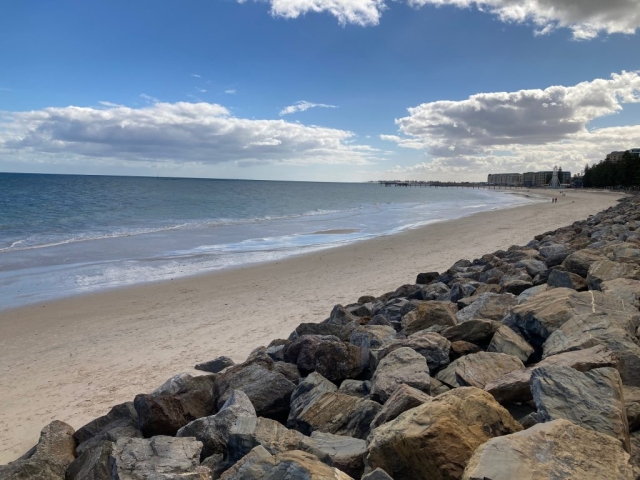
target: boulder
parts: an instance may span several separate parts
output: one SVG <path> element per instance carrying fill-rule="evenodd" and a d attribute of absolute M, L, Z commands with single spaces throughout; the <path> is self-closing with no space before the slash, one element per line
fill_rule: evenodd
<path fill-rule="evenodd" d="M 326 323 L 338 325 L 346 325 L 352 322 L 358 323 L 358 317 L 352 314 L 346 310 L 343 306 L 338 304 L 334 306 L 329 318 L 322 323 Z"/>
<path fill-rule="evenodd" d="M 256 412 L 247 395 L 239 389 L 232 392 L 227 401 L 219 412 L 215 415 L 198 419 L 188 424 L 177 432 L 177 436 L 187 438 L 193 437 L 201 442 L 202 459 L 216 454 L 222 455 L 226 460 L 228 453 L 228 440 L 232 430 L 237 425 L 243 425 L 256 418 Z"/>
<path fill-rule="evenodd" d="M 563 261 L 562 266 L 569 272 L 581 276 L 582 278 L 586 278 L 592 264 L 605 258 L 604 256 L 596 250 L 590 249 L 582 249 L 571 254 Z"/>
<path fill-rule="evenodd" d="M 401 413 L 432 400 L 431 396 L 406 384 L 401 384 L 384 404 L 371 423 L 371 428 L 374 429 L 383 424 L 393 420 L 398 417 Z"/>
<path fill-rule="evenodd" d="M 640 428 L 640 387 L 634 387 L 623 385 L 623 394 L 627 419 L 630 431 L 633 432 Z"/>
<path fill-rule="evenodd" d="M 567 321 L 576 315 L 590 313 L 606 313 L 623 310 L 622 302 L 614 297 L 598 292 L 577 292 L 571 289 L 563 288 L 554 288 L 533 297 L 513 309 L 511 319 L 513 323 L 533 346 L 541 346 L 551 333 L 559 328 Z"/>
<path fill-rule="evenodd" d="M 200 465 L 200 452 L 203 444 L 193 438 L 175 438 L 163 436 L 156 436 L 150 439 L 133 438 L 127 439 L 120 439 L 115 445 L 112 452 L 110 462 L 112 470 L 112 478 L 132 480 L 166 479 L 207 480 L 211 479 L 211 472 L 209 468 Z"/>
<path fill-rule="evenodd" d="M 77 444 L 77 455 L 81 455 L 86 449 L 104 440 L 114 442 L 123 437 L 142 437 L 142 433 L 138 429 L 138 415 L 134 407 L 133 401 L 114 406 L 106 415 L 97 418 L 80 428 L 73 434 Z"/>
<path fill-rule="evenodd" d="M 364 470 L 364 457 L 367 451 L 366 441 L 350 437 L 320 432 L 317 431 L 312 433 L 311 437 L 303 437 L 300 448 L 298 449 L 305 451 L 314 455 L 324 463 L 337 469 L 355 478 L 360 478 Z"/>
<path fill-rule="evenodd" d="M 640 281 L 638 280 L 622 278 L 617 278 L 609 281 L 602 282 L 600 286 L 602 292 L 621 299 L 626 309 L 626 305 L 631 305 L 636 308 L 640 308 Z"/>
<path fill-rule="evenodd" d="M 558 270 L 552 270 L 547 280 L 547 286 L 554 288 L 567 288 L 579 291 L 583 291 L 587 290 L 587 281 L 578 275 L 570 272 Z"/>
<path fill-rule="evenodd" d="M 400 348 L 408 347 L 414 350 L 425 358 L 430 371 L 434 373 L 449 363 L 449 359 L 451 343 L 445 338 L 438 333 L 432 332 L 420 331 L 404 339 L 396 340 L 387 345 L 377 352 L 378 361 L 384 359 L 389 353 Z"/>
<path fill-rule="evenodd" d="M 288 428 L 294 428 L 296 419 L 301 413 L 317 400 L 320 395 L 327 392 L 335 392 L 339 389 L 331 382 L 318 373 L 314 372 L 301 381 L 291 396 L 291 406 L 287 424 Z"/>
<path fill-rule="evenodd" d="M 241 390 L 247 395 L 259 416 L 275 418 L 288 414 L 290 403 L 291 393 L 295 390 L 296 385 L 276 370 L 274 362 L 269 359 L 269 361 L 261 361 L 233 366 L 219 375 L 215 384 L 215 390 L 218 408 L 222 407 L 234 390 Z"/>
<path fill-rule="evenodd" d="M 501 321 L 511 310 L 516 305 L 517 299 L 514 295 L 508 294 L 485 293 L 476 297 L 473 303 L 457 312 L 456 316 L 459 324 L 473 319 L 480 320 L 490 320 Z"/>
<path fill-rule="evenodd" d="M 402 317 L 402 325 L 403 331 L 407 336 L 435 325 L 440 325 L 451 326 L 456 325 L 456 314 L 457 308 L 452 302 L 436 301 L 426 301 L 419 304 L 417 308 L 409 312 Z"/>
<path fill-rule="evenodd" d="M 523 303 L 530 299 L 530 298 L 542 293 L 546 292 L 549 288 L 545 283 L 528 289 L 526 290 L 516 297 L 518 305 Z"/>
<path fill-rule="evenodd" d="M 169 380 L 151 394 L 141 394 L 136 396 L 134 400 L 134 406 L 138 415 L 140 432 L 147 438 L 159 435 L 173 436 L 182 427 L 193 420 L 210 415 L 216 410 L 213 392 L 215 377 L 207 375 L 196 377 L 186 374 L 182 374 Z"/>
<path fill-rule="evenodd" d="M 472 387 L 456 389 L 443 394 L 422 405 L 405 412 L 395 419 L 376 428 L 368 440 L 369 452 L 366 458 L 366 464 L 369 471 L 379 467 L 390 474 L 394 480 L 411 480 L 421 478 L 436 480 L 460 479 L 468 461 L 477 447 L 494 437 L 521 431 L 522 427 L 487 393 Z"/>
<path fill-rule="evenodd" d="M 235 364 L 233 360 L 227 356 L 220 356 L 214 359 L 203 363 L 198 364 L 193 368 L 203 371 L 213 373 L 218 373 L 226 368 L 234 365 Z"/>
<path fill-rule="evenodd" d="M 350 343 L 363 349 L 371 349 L 380 348 L 395 340 L 396 336 L 396 332 L 394 328 L 390 326 L 376 325 L 367 324 L 367 325 L 358 327 L 352 331 L 349 340 Z"/>
<path fill-rule="evenodd" d="M 603 345 L 613 352 L 617 357 L 619 370 L 624 383 L 633 386 L 640 386 L 640 347 L 635 336 L 636 330 L 640 324 L 640 316 L 621 312 L 611 312 L 607 314 L 595 314 L 577 315 L 567 322 L 550 336 L 543 346 L 543 358 L 567 351 L 583 349 L 598 345 Z"/>
<path fill-rule="evenodd" d="M 590 290 L 601 290 L 601 283 L 619 278 L 627 278 L 636 280 L 640 280 L 640 268 L 637 264 L 616 262 L 606 259 L 595 262 L 591 265 L 587 277 L 588 286 Z"/>
<path fill-rule="evenodd" d="M 540 423 L 560 419 L 565 419 L 583 427 L 608 435 L 619 440 L 627 452 L 630 452 L 630 438 L 621 380 L 618 371 L 612 368 L 597 368 L 584 373 L 566 366 L 539 367 L 531 373 L 531 390 L 537 410 L 537 419 Z"/>
<path fill-rule="evenodd" d="M 495 333 L 488 347 L 487 351 L 490 352 L 501 353 L 513 356 L 519 358 L 522 362 L 526 362 L 530 356 L 534 353 L 534 349 L 528 344 L 524 338 L 505 325 L 503 325 Z"/>
<path fill-rule="evenodd" d="M 462 478 L 466 480 L 553 480 L 557 479 L 596 480 L 604 479 L 633 480 L 636 476 L 628 455 L 617 440 L 605 435 L 583 428 L 563 419 L 536 425 L 524 431 L 492 439 L 478 448 L 470 460 Z"/>
<path fill-rule="evenodd" d="M 458 282 L 453 285 L 450 292 L 449 297 L 449 301 L 456 303 L 463 298 L 472 296 L 476 289 L 479 283 L 477 282 L 472 283 L 468 282 Z"/>
<path fill-rule="evenodd" d="M 354 345 L 342 342 L 335 337 L 311 335 L 306 335 L 295 340 L 285 350 L 285 361 L 296 364 L 300 372 L 304 375 L 316 371 L 331 381 L 338 383 L 348 378 L 355 379 L 363 372 L 362 350 Z"/>
<path fill-rule="evenodd" d="M 99 441 L 79 455 L 67 468 L 65 480 L 108 480 L 112 479 L 111 472 L 110 460 L 114 445 L 112 441 Z"/>
<path fill-rule="evenodd" d="M 376 369 L 371 380 L 371 398 L 384 403 L 393 394 L 400 385 L 406 384 L 419 390 L 429 393 L 430 385 L 430 381 L 429 368 L 425 358 L 414 350 L 408 347 L 404 347 L 392 351 L 381 360 Z"/>
<path fill-rule="evenodd" d="M 402 327 L 401 320 L 404 315 L 416 308 L 415 303 L 409 301 L 409 300 L 401 298 L 395 298 L 397 299 L 392 299 L 386 302 L 384 306 L 378 313 L 384 316 L 391 324 L 398 332 Z"/>
<path fill-rule="evenodd" d="M 391 323 L 385 316 L 378 314 L 371 318 L 371 320 L 366 324 L 369 326 L 379 325 L 388 326 L 392 326 Z"/>
<path fill-rule="evenodd" d="M 477 345 L 484 346 L 488 345 L 497 330 L 500 328 L 501 324 L 498 322 L 486 320 L 473 320 L 469 320 L 455 326 L 446 328 L 440 334 L 451 342 L 462 341 L 469 342 Z"/>
<path fill-rule="evenodd" d="M 75 460 L 75 441 L 73 437 L 74 429 L 66 423 L 56 420 L 45 426 L 41 432 L 38 444 L 34 447 L 21 458 L 7 465 L 0 466 L 0 478 L 4 480 L 64 480 L 66 468 Z"/>
<path fill-rule="evenodd" d="M 313 431 L 318 431 L 364 439 L 369 435 L 371 422 L 382 406 L 374 401 L 334 392 L 322 392 L 297 415 L 289 417 L 288 425 L 306 435 L 310 435 Z"/>
<path fill-rule="evenodd" d="M 614 367 L 618 364 L 618 360 L 612 352 L 605 347 L 598 345 L 588 349 L 568 352 L 548 357 L 532 367 L 508 373 L 485 385 L 485 390 L 493 395 L 498 402 L 503 403 L 525 402 L 532 399 L 530 384 L 532 372 L 537 368 L 557 365 L 570 367 L 583 372 L 602 367 Z"/>
<path fill-rule="evenodd" d="M 287 451 L 299 449 L 304 436 L 300 433 L 294 430 L 290 430 L 278 422 L 274 420 L 252 416 L 246 416 L 232 424 L 227 439 L 227 453 L 226 457 L 229 465 L 232 465 L 246 455 L 254 448 L 259 445 L 263 447 L 272 455 Z"/>
<path fill-rule="evenodd" d="M 549 243 L 544 245 L 539 248 L 539 252 L 547 266 L 550 267 L 561 264 L 572 252 L 566 245 L 557 243 Z"/>
<path fill-rule="evenodd" d="M 480 348 L 476 345 L 472 343 L 464 341 L 459 340 L 451 343 L 450 360 L 452 361 L 461 357 L 467 355 L 479 352 Z"/>
<path fill-rule="evenodd" d="M 393 480 L 385 471 L 379 468 L 376 468 L 376 469 L 369 473 L 363 476 L 362 476 L 361 480 Z"/>
<path fill-rule="evenodd" d="M 354 480 L 349 475 L 320 461 L 316 456 L 302 451 L 296 450 L 282 453 L 274 456 L 269 454 L 263 447 L 258 446 L 231 468 L 222 474 L 219 480 L 278 480 L 285 479 L 308 480 Z"/>
<path fill-rule="evenodd" d="M 424 273 L 419 273 L 417 276 L 416 280 L 416 284 L 421 284 L 423 285 L 428 284 L 432 282 L 440 276 L 439 272 L 426 272 Z"/>
<path fill-rule="evenodd" d="M 515 264 L 515 268 L 524 269 L 530 277 L 534 277 L 540 273 L 544 272 L 548 269 L 547 265 L 542 261 L 531 258 L 527 258 L 519 261 Z"/>
<path fill-rule="evenodd" d="M 478 352 L 478 353 L 467 355 L 455 360 L 448 366 L 437 374 L 436 377 L 439 381 L 451 388 L 466 386 L 471 386 L 483 389 L 487 383 L 491 382 L 510 372 L 517 371 L 524 368 L 524 364 L 516 357 L 500 353 Z"/>
<path fill-rule="evenodd" d="M 350 395 L 355 396 L 361 398 L 367 397 L 370 393 L 371 389 L 371 381 L 349 380 L 343 381 L 338 390 L 341 393 Z"/>
<path fill-rule="evenodd" d="M 501 278 L 499 285 L 500 284 L 502 292 L 509 294 L 518 295 L 524 291 L 534 286 L 532 279 L 527 275 L 506 275 Z"/>
<path fill-rule="evenodd" d="M 306 335 L 325 336 L 336 336 L 339 340 L 348 342 L 352 333 L 356 327 L 354 323 L 351 323 L 346 325 L 327 323 L 301 323 L 296 329 L 290 338 L 290 340 L 294 341 L 298 338 Z"/>

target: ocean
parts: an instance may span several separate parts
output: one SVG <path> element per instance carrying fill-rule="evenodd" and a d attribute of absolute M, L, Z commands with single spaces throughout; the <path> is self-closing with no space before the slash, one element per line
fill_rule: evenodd
<path fill-rule="evenodd" d="M 447 188 L 387 188 L 371 183 L 326 183 L 135 177 L 26 174 L 0 174 L 0 310 L 102 289 L 168 279 L 259 262 L 269 261 L 392 234 L 431 223 L 466 216 L 477 212 L 508 207 L 532 201 L 521 196 L 495 191 Z"/>

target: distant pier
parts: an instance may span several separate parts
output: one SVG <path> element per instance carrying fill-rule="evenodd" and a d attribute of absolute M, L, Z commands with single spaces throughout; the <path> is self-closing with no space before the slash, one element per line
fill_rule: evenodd
<path fill-rule="evenodd" d="M 530 187 L 499 185 L 490 185 L 485 183 L 455 182 L 438 182 L 416 181 L 378 181 L 379 184 L 388 187 L 417 187 L 421 188 L 436 187 L 459 188 L 486 189 L 503 189 L 526 188 Z"/>

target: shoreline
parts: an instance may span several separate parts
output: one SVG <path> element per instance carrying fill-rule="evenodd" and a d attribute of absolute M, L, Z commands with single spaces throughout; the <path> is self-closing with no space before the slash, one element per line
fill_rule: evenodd
<path fill-rule="evenodd" d="M 285 337 L 300 323 L 320 321 L 327 317 L 334 303 L 353 303 L 361 294 L 379 295 L 404 283 L 413 283 L 418 272 L 445 269 L 461 258 L 473 258 L 510 245 L 527 243 L 534 235 L 583 219 L 616 203 L 619 194 L 568 191 L 556 204 L 538 202 L 514 207 L 482 212 L 336 248 L 325 249 L 273 262 L 253 264 L 171 280 L 114 289 L 0 311 L 0 357 L 3 373 L 0 383 L 0 464 L 13 460 L 35 443 L 40 429 L 55 417 L 77 427 L 108 410 L 113 404 L 132 399 L 135 394 L 151 390 L 178 371 L 191 371 L 194 364 L 226 354 L 241 362 L 252 349 L 274 338 Z M 556 196 L 556 192 L 536 191 L 531 195 Z"/>

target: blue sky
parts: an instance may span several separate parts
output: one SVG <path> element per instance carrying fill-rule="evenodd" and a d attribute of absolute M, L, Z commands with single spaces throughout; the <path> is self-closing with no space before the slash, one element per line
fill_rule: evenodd
<path fill-rule="evenodd" d="M 612 150 L 640 146 L 640 38 L 635 32 L 640 23 L 637 0 L 613 0 L 602 6 L 585 5 L 581 0 L 533 0 L 524 15 L 514 0 L 422 0 L 387 2 L 380 0 L 272 0 L 268 1 L 200 0 L 185 2 L 159 0 L 131 2 L 36 1 L 4 2 L 0 14 L 0 171 L 162 175 L 243 178 L 356 181 L 387 178 L 482 180 L 489 172 L 535 170 L 557 165 L 575 171 Z"/>

